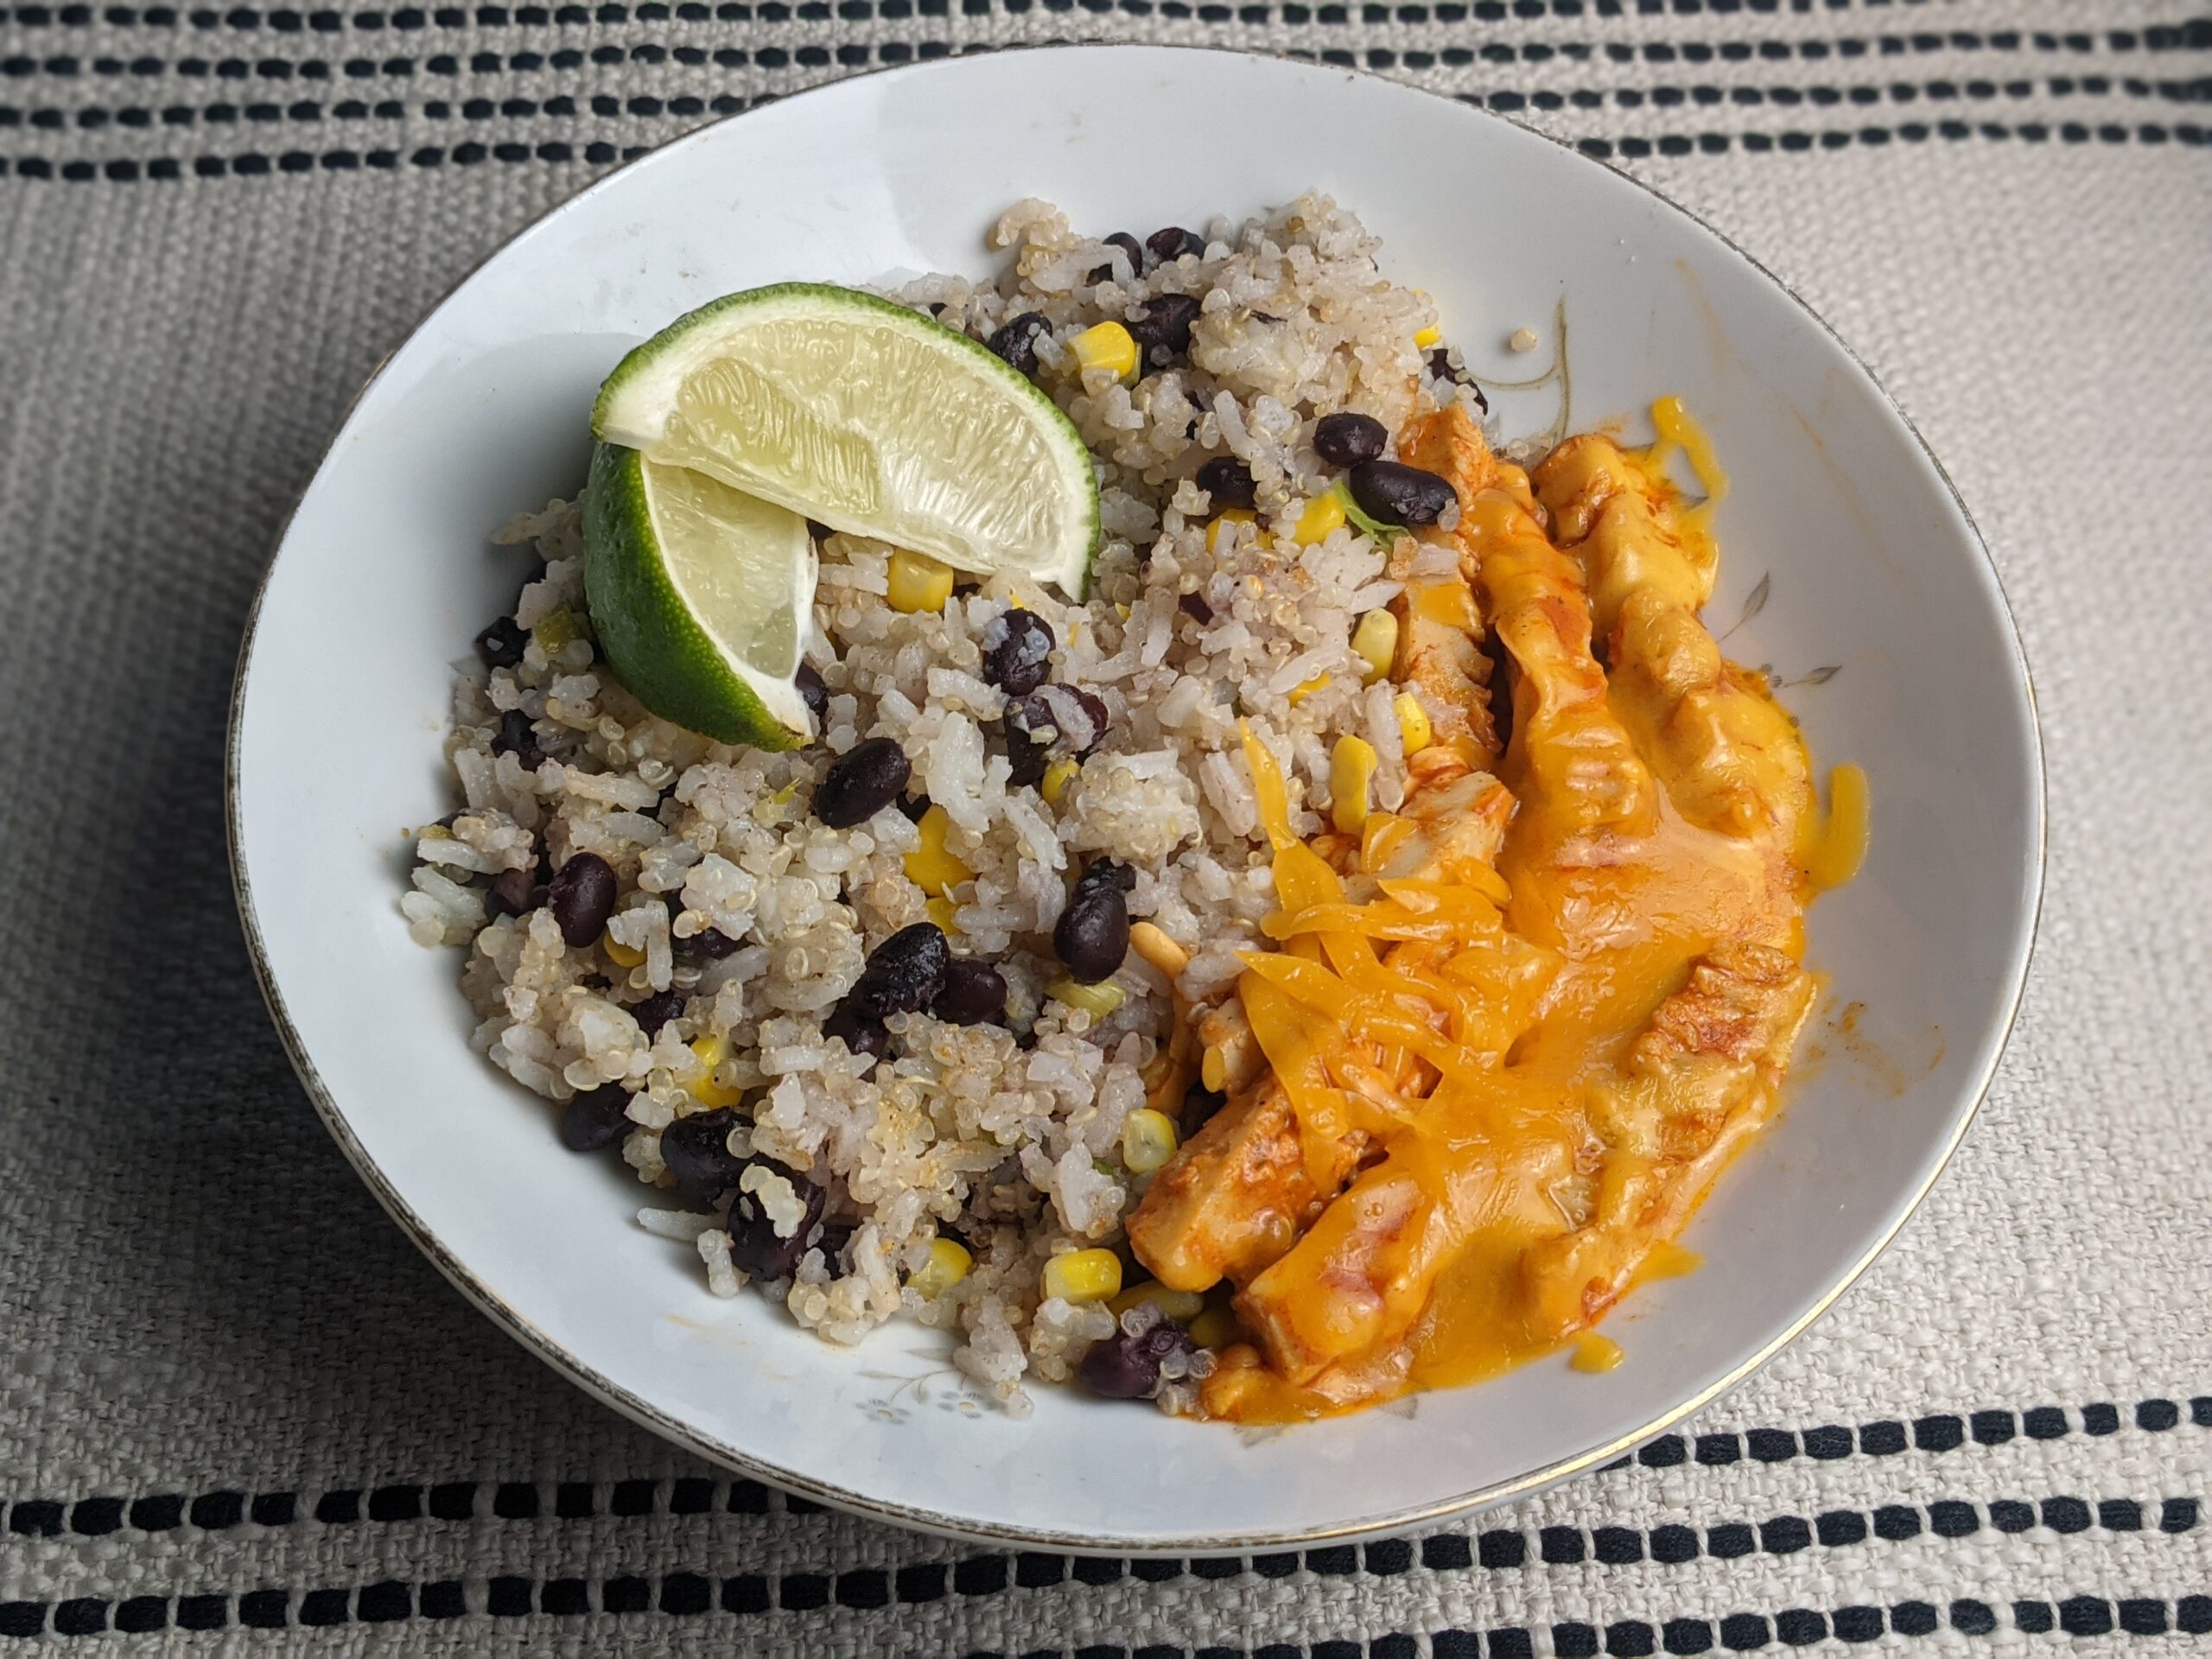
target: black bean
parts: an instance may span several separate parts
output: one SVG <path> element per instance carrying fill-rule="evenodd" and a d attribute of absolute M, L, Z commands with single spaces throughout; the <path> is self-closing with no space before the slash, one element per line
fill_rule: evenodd
<path fill-rule="evenodd" d="M 1194 482 L 1208 493 L 1213 512 L 1233 508 L 1250 509 L 1256 502 L 1255 483 L 1247 463 L 1235 456 L 1214 456 L 1198 467 Z"/>
<path fill-rule="evenodd" d="M 1465 387 L 1472 392 L 1477 407 L 1486 415 L 1489 410 L 1486 397 L 1472 378 L 1465 370 L 1452 364 L 1449 347 L 1439 346 L 1427 354 L 1427 365 L 1432 377 Z"/>
<path fill-rule="evenodd" d="M 852 1005 L 849 998 L 839 1003 L 822 1022 L 821 1028 L 823 1038 L 841 1039 L 851 1054 L 856 1057 L 880 1058 L 888 1045 L 888 1033 L 878 1019 L 862 1015 Z"/>
<path fill-rule="evenodd" d="M 823 1223 L 815 1227 L 809 1239 L 809 1249 L 820 1249 L 831 1268 L 842 1268 L 844 1252 L 856 1230 L 855 1226 L 847 1223 Z"/>
<path fill-rule="evenodd" d="M 631 1007 L 629 1011 L 641 1029 L 650 1037 L 657 1034 L 663 1027 L 683 1014 L 687 999 L 683 992 L 672 988 L 649 995 Z"/>
<path fill-rule="evenodd" d="M 1033 740 L 1016 716 L 1017 710 L 1011 710 L 999 724 L 1010 764 L 1009 782 L 1016 786 L 1034 786 L 1040 783 L 1050 761 L 1050 744 Z"/>
<path fill-rule="evenodd" d="M 1022 313 L 1007 321 L 990 335 L 987 343 L 989 350 L 1024 374 L 1034 373 L 1037 366 L 1036 336 L 1049 330 L 1049 324 L 1040 312 Z"/>
<path fill-rule="evenodd" d="M 599 855 L 588 852 L 575 853 L 554 875 L 547 888 L 547 902 L 568 945 L 578 948 L 588 946 L 597 939 L 613 912 L 618 892 L 618 880 L 611 867 Z"/>
<path fill-rule="evenodd" d="M 1078 876 L 1077 885 L 1078 890 L 1087 887 L 1110 887 L 1125 894 L 1133 891 L 1136 884 L 1135 873 L 1132 868 L 1112 859 L 1102 858 L 1092 861 Z"/>
<path fill-rule="evenodd" d="M 1096 1343 L 1087 1351 L 1079 1370 L 1085 1383 L 1094 1393 L 1110 1399 L 1147 1399 L 1157 1394 L 1162 1362 L 1179 1352 L 1188 1356 L 1197 1350 L 1185 1328 L 1173 1320 L 1163 1318 L 1137 1337 L 1121 1330 Z"/>
<path fill-rule="evenodd" d="M 826 1192 L 812 1181 L 775 1160 L 763 1157 L 751 1160 L 751 1165 L 787 1179 L 804 1208 L 798 1226 L 788 1236 L 779 1235 L 756 1194 L 741 1191 L 734 1200 L 728 1218 L 733 1265 L 745 1273 L 767 1281 L 790 1278 L 809 1249 L 826 1202 Z"/>
<path fill-rule="evenodd" d="M 945 935 L 932 923 L 922 921 L 895 932 L 871 954 L 846 1001 L 859 1016 L 880 1020 L 894 1013 L 916 1011 L 928 1007 L 944 986 L 950 959 Z"/>
<path fill-rule="evenodd" d="M 711 925 L 686 937 L 671 937 L 671 950 L 678 960 L 692 963 L 724 960 L 741 948 L 742 941 Z"/>
<path fill-rule="evenodd" d="M 1226 1094 L 1207 1090 L 1201 1084 L 1194 1084 L 1186 1092 L 1179 1116 L 1179 1122 L 1186 1139 L 1226 1104 Z"/>
<path fill-rule="evenodd" d="M 1368 515 L 1384 523 L 1401 525 L 1432 524 L 1457 499 L 1452 485 L 1438 474 L 1396 462 L 1377 460 L 1363 462 L 1350 472 L 1347 481 L 1357 503 Z"/>
<path fill-rule="evenodd" d="M 1064 688 L 1088 721 L 1088 736 L 1084 735 L 1081 723 L 1072 721 L 1064 713 L 1062 716 L 1063 741 L 1068 744 L 1077 759 L 1085 758 L 1103 742 L 1110 727 L 1110 711 L 1102 698 L 1090 692 L 1074 688 Z"/>
<path fill-rule="evenodd" d="M 563 1109 L 559 1132 L 562 1141 L 571 1152 L 586 1153 L 601 1150 L 621 1138 L 632 1125 L 626 1113 L 630 1094 L 619 1085 L 612 1084 L 573 1096 Z"/>
<path fill-rule="evenodd" d="M 1322 417 L 1315 425 L 1313 441 L 1318 456 L 1334 466 L 1347 467 L 1379 458 L 1387 446 L 1388 433 L 1382 423 L 1370 416 L 1351 412 L 1336 412 Z"/>
<path fill-rule="evenodd" d="M 496 919 L 502 916 L 522 916 L 537 907 L 533 873 L 527 869 L 510 869 L 500 873 L 492 880 L 484 902 L 487 919 Z"/>
<path fill-rule="evenodd" d="M 830 694 L 820 672 L 810 664 L 802 662 L 794 677 L 795 686 L 816 721 L 817 737 L 827 718 Z"/>
<path fill-rule="evenodd" d="M 1010 706 L 1006 717 L 1009 729 L 1052 754 L 1084 759 L 1095 750 L 1109 733 L 1111 713 L 1100 697 L 1079 689 L 1049 683 Z"/>
<path fill-rule="evenodd" d="M 1147 251 L 1159 264 L 1168 264 L 1186 255 L 1195 257 L 1204 257 L 1206 244 L 1203 238 L 1185 228 L 1171 226 L 1156 232 L 1147 238 L 1145 245 Z"/>
<path fill-rule="evenodd" d="M 1201 626 L 1210 623 L 1215 613 L 1209 601 L 1200 594 L 1196 591 L 1180 595 L 1178 601 L 1178 608 Z"/>
<path fill-rule="evenodd" d="M 544 757 L 537 742 L 533 722 L 529 715 L 519 709 L 503 712 L 499 731 L 491 742 L 493 753 L 513 753 L 526 771 L 534 771 L 543 763 Z"/>
<path fill-rule="evenodd" d="M 983 677 L 1012 697 L 1026 696 L 1045 683 L 1050 671 L 1049 655 L 1058 644 L 1053 629 L 1044 619 L 1024 608 L 1011 608 L 1002 618 L 1003 631 L 983 656 Z"/>
<path fill-rule="evenodd" d="M 500 618 L 475 637 L 474 645 L 480 656 L 488 667 L 495 669 L 512 667 L 521 663 L 530 635 L 510 616 Z"/>
<path fill-rule="evenodd" d="M 1149 361 L 1155 349 L 1162 350 L 1171 358 L 1182 356 L 1190 350 L 1192 329 L 1200 313 L 1200 302 L 1196 297 L 1179 294 L 1163 294 L 1147 303 L 1138 317 L 1125 325 L 1140 349 L 1142 360 Z"/>
<path fill-rule="evenodd" d="M 1128 257 L 1133 275 L 1141 274 L 1144 268 L 1143 251 L 1133 235 L 1126 232 L 1114 232 L 1103 238 L 1104 244 L 1122 249 Z M 1114 275 L 1112 264 L 1109 263 L 1091 270 L 1085 278 L 1087 283 L 1096 283 L 1107 280 Z"/>
<path fill-rule="evenodd" d="M 1122 966 L 1128 950 L 1130 926 L 1125 894 L 1135 883 L 1134 871 L 1103 858 L 1089 866 L 1077 881 L 1067 905 L 1054 929 L 1054 950 L 1074 979 L 1084 983 L 1096 983 L 1108 978 Z"/>
<path fill-rule="evenodd" d="M 721 1108 L 676 1119 L 662 1132 L 660 1154 L 680 1192 L 690 1200 L 710 1204 L 736 1185 L 746 1161 L 729 1152 L 727 1137 L 743 1122 L 734 1109 Z"/>
<path fill-rule="evenodd" d="M 957 958 L 950 963 L 943 986 L 931 1005 L 931 1016 L 942 1021 L 965 1026 L 983 1023 L 1004 1014 L 1008 988 L 1002 975 L 985 963 Z"/>
<path fill-rule="evenodd" d="M 863 823 L 898 798 L 911 776 L 911 764 L 898 741 L 887 736 L 866 740 L 830 762 L 824 769 L 814 797 L 814 815 L 824 824 L 834 829 L 851 828 Z"/>

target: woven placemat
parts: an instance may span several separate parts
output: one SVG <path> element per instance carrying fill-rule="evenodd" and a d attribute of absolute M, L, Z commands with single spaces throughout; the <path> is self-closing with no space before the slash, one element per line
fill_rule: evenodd
<path fill-rule="evenodd" d="M 2176 3 L 2037 0 L 1502 0 L 1371 5 L 1116 0 L 692 0 L 301 10 L 186 3 L 0 8 L 0 686 L 10 785 L 0 804 L 0 1636 L 160 1650 L 645 1651 L 1580 1656 L 1859 1643 L 1986 1648 L 2212 1631 L 2212 1040 L 2206 1036 L 2212 763 L 2190 698 L 2212 620 L 2204 526 L 2212 523 L 2211 22 Z M 1955 1166 L 1896 1247 L 1841 1306 L 1760 1378 L 1632 1461 L 1541 1498 L 1419 1539 L 1214 1564 L 1002 1554 L 888 1530 L 717 1475 L 591 1403 L 474 1316 L 378 1212 L 315 1122 L 265 1020 L 230 906 L 220 812 L 221 742 L 233 654 L 258 569 L 353 387 L 454 278 L 606 165 L 704 119 L 861 67 L 1040 40 L 1109 37 L 1229 44 L 1375 67 L 1528 119 L 1633 171 L 1706 216 L 1801 289 L 1885 378 L 1950 467 L 2002 566 L 2040 690 L 2052 799 L 2050 885 L 2036 975 L 1997 1087 Z M 329 746 L 346 760 L 345 623 L 333 620 Z"/>

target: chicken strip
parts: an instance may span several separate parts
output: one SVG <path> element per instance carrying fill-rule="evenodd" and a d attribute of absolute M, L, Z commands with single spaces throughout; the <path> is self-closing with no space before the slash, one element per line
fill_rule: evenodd
<path fill-rule="evenodd" d="M 1594 1321 L 1619 1298 L 1655 1244 L 1679 1234 L 1730 1159 L 1771 1116 L 1789 1057 L 1814 1001 L 1814 978 L 1785 953 L 1755 944 L 1719 945 L 1694 968 L 1688 984 L 1662 1004 L 1631 1052 L 1624 1075 L 1592 1089 L 1588 1120 L 1602 1147 L 1589 1223 L 1579 1230 L 1534 1245 L 1522 1262 L 1532 1325 L 1541 1337 L 1560 1339 Z"/>
<path fill-rule="evenodd" d="M 1242 1284 L 1280 1256 L 1351 1173 L 1368 1147 L 1364 1135 L 1351 1135 L 1325 1152 L 1315 1179 L 1304 1137 L 1282 1084 L 1268 1071 L 1238 1002 L 1232 1001 L 1201 1023 L 1201 1034 L 1234 1041 L 1255 1070 L 1251 1080 L 1206 1122 L 1155 1179 L 1127 1225 L 1136 1258 L 1163 1283 L 1175 1289 L 1202 1291 L 1224 1279 Z M 1408 800 L 1405 815 L 1414 828 L 1383 868 L 1388 879 L 1437 880 L 1468 862 L 1489 868 L 1501 844 L 1514 806 L 1510 795 L 1485 773 L 1469 772 Z"/>
<path fill-rule="evenodd" d="M 1399 645 L 1392 677 L 1417 696 L 1431 720 L 1440 760 L 1464 739 L 1471 747 L 1470 764 L 1493 767 L 1500 749 L 1492 709 L 1492 662 L 1484 647 L 1484 630 L 1471 578 L 1467 543 L 1462 531 L 1430 533 L 1431 543 L 1449 546 L 1460 556 L 1459 570 L 1413 575 L 1391 608 L 1400 620 Z M 1401 459 L 1452 481 L 1462 507 L 1499 482 L 1499 465 L 1465 408 L 1458 404 L 1412 420 L 1399 436 Z"/>
<path fill-rule="evenodd" d="M 1671 497 L 1606 441 L 1576 440 L 1546 479 L 1560 491 L 1544 508 L 1573 550 L 1554 544 L 1525 475 L 1495 461 L 1456 528 L 1475 589 L 1516 669 L 1512 737 L 1499 772 L 1522 803 L 1499 859 L 1519 932 L 1556 947 L 1569 960 L 1530 1042 L 1494 1076 L 1447 1079 L 1294 1247 L 1245 1287 L 1236 1305 L 1281 1386 L 1303 1392 L 1294 1411 L 1337 1408 L 1404 1386 L 1441 1287 L 1465 1268 L 1481 1284 L 1486 1341 L 1535 1352 L 1603 1313 L 1653 1244 L 1680 1230 L 1730 1153 L 1765 1119 L 1812 989 L 1795 959 L 1803 886 L 1772 849 L 1791 839 L 1806 764 L 1794 732 L 1755 684 L 1733 680 L 1694 611 L 1711 582 Z M 1225 1409 L 1250 1409 L 1269 1388 L 1241 1371 L 1224 1383 Z M 1611 625 L 1611 678 L 1592 651 L 1593 609 Z M 1778 728 L 1764 767 L 1739 765 L 1744 743 Z M 1743 800 L 1732 815 L 1682 807 Z M 1751 842 L 1721 831 L 1739 821 L 1758 831 Z M 1712 737 L 1716 720 L 1738 747 Z"/>
<path fill-rule="evenodd" d="M 1592 1321 L 1621 1294 L 1652 1246 L 1678 1232 L 1730 1157 L 1765 1121 L 1812 995 L 1812 979 L 1783 953 L 1753 945 L 1718 947 L 1651 1018 L 1623 1075 L 1567 1091 L 1503 1075 L 1492 1084 L 1436 1098 L 1432 1111 L 1321 1214 L 1294 1246 L 1245 1287 L 1235 1306 L 1278 1376 L 1342 1407 L 1396 1372 L 1376 1356 L 1403 1341 L 1427 1313 L 1438 1281 L 1471 1250 L 1520 1254 L 1529 1345 L 1548 1346 Z M 1587 1224 L 1570 1229 L 1558 1205 L 1595 1137 L 1599 1151 L 1595 1196 Z"/>
<path fill-rule="evenodd" d="M 1769 837 L 1790 846 L 1813 802 L 1808 761 L 1789 717 L 1767 696 L 1761 677 L 1726 662 L 1697 614 L 1711 592 L 1715 566 L 1711 539 L 1688 518 L 1669 485 L 1603 435 L 1571 438 L 1536 468 L 1535 481 L 1564 545 L 1581 560 L 1588 582 L 1593 626 L 1607 646 L 1612 706 L 1642 751 L 1653 758 L 1675 810 L 1691 823 L 1740 838 Z"/>

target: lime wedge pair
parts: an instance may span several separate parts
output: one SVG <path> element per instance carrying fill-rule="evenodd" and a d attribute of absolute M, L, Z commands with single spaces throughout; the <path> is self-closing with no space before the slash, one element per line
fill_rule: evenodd
<path fill-rule="evenodd" d="M 627 355 L 602 385 L 592 416 L 597 447 L 586 499 L 588 601 L 603 655 L 625 683 L 654 713 L 720 741 L 781 749 L 804 740 L 811 721 L 796 684 L 817 571 L 808 519 L 922 552 L 968 572 L 1020 574 L 1082 596 L 1098 537 L 1098 493 L 1091 460 L 1077 432 L 1046 395 L 982 345 L 888 301 L 841 288 L 794 283 L 731 295 L 690 314 Z"/>

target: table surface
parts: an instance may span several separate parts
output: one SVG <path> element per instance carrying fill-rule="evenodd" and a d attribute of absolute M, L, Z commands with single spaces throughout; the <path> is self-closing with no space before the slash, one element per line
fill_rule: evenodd
<path fill-rule="evenodd" d="M 1861 1642 L 1982 1648 L 2212 1628 L 2212 1043 L 2206 1035 L 2212 769 L 2183 671 L 2212 630 L 2212 305 L 2211 22 L 2177 0 L 1452 0 L 1452 3 L 1192 5 L 1179 0 L 760 0 L 267 10 L 208 3 L 0 7 L 0 593 L 11 627 L 0 674 L 13 785 L 0 802 L 0 1633 L 154 1650 L 647 1651 L 1625 1655 Z M 221 747 L 233 655 L 260 567 L 353 389 L 458 275 L 619 157 L 720 114 L 869 65 L 1070 37 L 1171 40 L 1321 55 L 1454 92 L 1583 143 L 1704 215 L 1802 291 L 1885 380 L 1949 467 L 1999 563 L 2035 669 L 2051 781 L 2050 874 L 2037 964 L 2000 1078 L 1957 1162 L 1894 1249 L 1830 1316 L 1760 1377 L 1630 1464 L 1426 1538 L 1215 1564 L 1007 1556 L 887 1529 L 721 1477 L 590 1402 L 474 1315 L 377 1211 L 315 1120 L 265 1020 L 231 909 L 221 817 Z"/>

